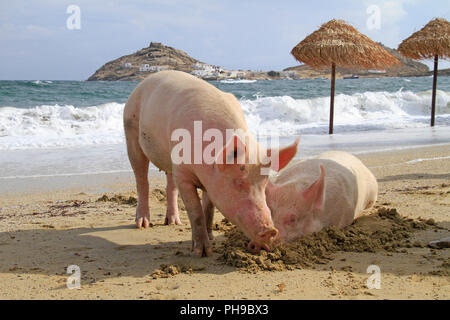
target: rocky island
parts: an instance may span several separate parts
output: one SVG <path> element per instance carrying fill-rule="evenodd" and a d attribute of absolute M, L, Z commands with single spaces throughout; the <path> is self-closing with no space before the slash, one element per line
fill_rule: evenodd
<path fill-rule="evenodd" d="M 88 79 L 88 81 L 97 80 L 111 81 L 122 80 L 127 81 L 142 80 L 150 73 L 162 70 L 167 70 L 172 69 L 179 70 L 191 73 L 195 64 L 201 64 L 201 62 L 191 57 L 186 53 L 180 50 L 167 46 L 162 45 L 161 43 L 151 42 L 149 46 L 129 55 L 126 55 L 105 64 L 92 75 Z"/>
<path fill-rule="evenodd" d="M 143 79 L 151 73 L 163 70 L 178 70 L 193 74 L 200 78 L 207 80 L 240 79 L 258 80 L 269 79 L 290 79 L 313 78 L 330 78 L 330 70 L 325 69 L 317 70 L 305 65 L 301 65 L 287 68 L 282 71 L 262 71 L 240 70 L 228 70 L 219 66 L 210 65 L 194 58 L 182 51 L 156 42 L 151 42 L 149 46 L 129 55 L 126 55 L 106 63 L 87 79 L 90 81 L 100 80 L 107 81 L 138 81 Z M 396 50 L 385 47 L 392 54 L 400 60 L 402 64 L 400 66 L 385 70 L 367 70 L 359 69 L 337 68 L 336 75 L 339 78 L 350 76 L 357 77 L 399 77 L 426 76 L 431 74 L 428 67 L 424 64 L 404 57 Z M 448 70 L 441 70 L 440 73 L 446 74 Z"/>
<path fill-rule="evenodd" d="M 381 46 L 395 57 L 401 62 L 401 65 L 384 70 L 369 70 L 357 68 L 350 68 L 336 67 L 336 78 L 342 78 L 351 75 L 363 78 L 372 77 L 410 77 L 431 75 L 428 66 L 422 63 L 407 58 L 402 55 L 396 50 L 387 47 L 380 43 Z M 283 71 L 295 71 L 303 76 L 303 77 L 308 78 L 330 77 L 331 68 L 319 69 L 321 70 L 314 69 L 306 65 L 301 65 L 287 68 Z"/>

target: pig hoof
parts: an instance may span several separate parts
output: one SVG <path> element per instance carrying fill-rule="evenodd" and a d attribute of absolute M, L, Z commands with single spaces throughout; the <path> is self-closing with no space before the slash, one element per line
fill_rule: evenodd
<path fill-rule="evenodd" d="M 140 229 L 142 228 L 146 229 L 147 228 L 150 226 L 150 219 L 147 217 L 138 217 L 140 218 L 136 218 L 136 227 Z"/>
<path fill-rule="evenodd" d="M 207 244 L 204 244 L 194 247 L 192 251 L 195 256 L 202 257 L 208 257 L 212 255 L 212 251 L 211 247 Z"/>
<path fill-rule="evenodd" d="M 176 225 L 182 225 L 182 223 L 178 215 L 176 216 L 170 216 L 172 217 L 166 216 L 164 224 L 167 225 L 175 224 Z"/>

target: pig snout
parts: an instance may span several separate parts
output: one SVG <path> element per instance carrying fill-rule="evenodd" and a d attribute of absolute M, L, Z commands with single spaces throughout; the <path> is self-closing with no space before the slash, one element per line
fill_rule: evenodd
<path fill-rule="evenodd" d="M 276 228 L 272 227 L 267 229 L 266 230 L 259 233 L 258 233 L 257 237 L 257 241 L 259 241 L 263 243 L 269 243 L 278 235 L 278 231 Z"/>
<path fill-rule="evenodd" d="M 247 247 L 248 251 L 254 254 L 256 254 L 260 252 L 261 248 L 261 246 L 257 243 L 253 241 L 250 241 Z"/>
<path fill-rule="evenodd" d="M 263 249 L 267 251 L 270 251 L 270 247 L 266 244 L 261 245 L 258 243 L 252 240 L 253 241 L 250 241 L 247 247 L 247 248 L 251 253 L 256 254 L 260 253 L 261 249 Z"/>
<path fill-rule="evenodd" d="M 248 247 L 247 245 L 248 250 L 252 253 L 259 253 L 261 249 L 263 249 L 267 251 L 271 250 L 269 245 L 267 243 L 271 243 L 278 233 L 278 230 L 274 228 L 270 228 L 266 230 L 259 233 L 258 234 L 256 239 L 249 242 Z"/>

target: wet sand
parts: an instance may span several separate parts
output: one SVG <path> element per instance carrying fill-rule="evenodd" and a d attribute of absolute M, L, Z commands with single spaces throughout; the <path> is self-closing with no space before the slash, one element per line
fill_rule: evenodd
<path fill-rule="evenodd" d="M 324 259 L 311 259 L 288 268 L 253 268 L 249 270 L 223 261 L 223 247 L 231 227 L 222 222 L 223 216 L 217 212 L 213 257 L 204 258 L 192 257 L 190 253 L 191 232 L 186 212 L 181 210 L 182 226 L 164 226 L 165 204 L 164 177 L 158 173 L 152 172 L 150 201 L 152 227 L 146 230 L 137 230 L 134 226 L 135 198 L 133 177 L 129 173 L 64 177 L 49 177 L 3 180 L 0 202 L 0 299 L 450 299 L 450 249 L 432 249 L 427 246 L 429 241 L 450 237 L 450 145 L 443 146 L 360 155 L 360 159 L 373 171 L 379 182 L 378 208 L 395 209 L 400 216 L 424 223 L 432 218 L 435 224 L 411 229 L 406 243 L 404 238 L 392 237 L 390 248 L 377 250 L 330 250 Z M 65 272 L 69 265 L 79 265 L 81 272 L 81 289 L 69 290 L 65 284 L 69 275 Z M 381 271 L 381 289 L 367 289 L 366 282 L 370 275 L 366 269 L 371 265 L 378 265 Z"/>

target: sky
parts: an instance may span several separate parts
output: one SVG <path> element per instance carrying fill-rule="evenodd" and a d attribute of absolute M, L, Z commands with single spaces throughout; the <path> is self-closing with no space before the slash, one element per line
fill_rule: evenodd
<path fill-rule="evenodd" d="M 449 20 L 450 4 L 449 0 L 351 0 L 330 1 L 320 0 L 310 1 L 296 0 L 133 0 L 126 1 L 110 0 L 45 0 L 35 1 L 16 0 L 12 1 L 0 0 L 0 80 L 85 80 L 106 62 L 148 46 L 150 42 L 160 42 L 184 51 L 196 59 L 230 69 L 279 70 L 299 64 L 290 54 L 292 48 L 322 24 L 334 18 L 344 20 L 372 39 L 396 49 L 401 41 L 420 29 L 433 18 L 442 17 Z M 74 13 L 66 10 L 71 4 L 80 8 L 80 28 L 67 28 L 67 22 Z M 439 68 L 450 68 L 450 62 L 442 61 Z"/>

